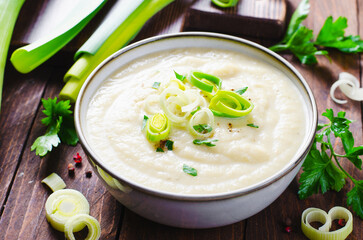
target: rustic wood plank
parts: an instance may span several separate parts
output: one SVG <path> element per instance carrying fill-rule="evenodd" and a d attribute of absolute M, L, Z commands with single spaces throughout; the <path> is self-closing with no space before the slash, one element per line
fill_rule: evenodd
<path fill-rule="evenodd" d="M 45 88 L 46 82 L 49 77 L 49 72 L 40 69 L 32 74 L 26 76 L 17 73 L 8 62 L 5 73 L 0 121 L 0 207 L 0 216 L 2 212 L 8 191 L 11 186 L 13 177 L 20 159 L 22 150 L 26 141 L 28 133 L 30 129 L 42 95 Z"/>
<path fill-rule="evenodd" d="M 166 226 L 153 222 L 141 217 L 130 211 L 126 210 L 119 240 L 122 240 L 167 240 L 171 239 L 176 240 L 192 239 L 205 240 L 210 240 L 215 239 L 224 240 L 237 240 L 244 239 L 245 222 L 243 221 L 223 227 L 217 228 L 193 230 L 195 229 L 184 229 Z"/>
<path fill-rule="evenodd" d="M 187 12 L 183 27 L 184 31 L 208 31 L 228 34 L 245 37 L 245 36 L 258 38 L 279 39 L 284 32 L 286 20 L 286 4 L 285 0 L 261 0 L 263 1 L 247 0 L 239 1 L 235 7 L 227 8 L 221 8 L 216 6 L 209 0 L 201 0 L 196 2 Z"/>
<path fill-rule="evenodd" d="M 303 210 L 310 207 L 317 207 L 327 211 L 331 208 L 337 205 L 347 207 L 346 200 L 346 193 L 352 188 L 352 184 L 348 181 L 347 185 L 339 193 L 330 191 L 323 195 L 319 194 L 310 197 L 305 200 L 300 200 L 297 194 L 299 185 L 298 182 L 299 176 L 297 176 L 284 193 L 269 207 L 260 213 L 247 220 L 247 224 L 246 239 L 306 239 L 300 228 L 300 218 Z M 319 117 L 319 122 L 326 122 L 321 114 L 327 108 L 333 108 L 334 112 L 342 111 L 346 111 L 349 119 L 359 120 L 352 124 L 351 128 L 356 140 L 356 145 L 362 145 L 362 122 L 360 121 L 362 116 L 360 103 L 352 101 L 345 105 L 338 105 L 333 102 L 329 95 L 329 89 L 333 82 L 338 78 L 338 74 L 343 71 L 347 71 L 358 77 L 363 65 L 359 63 L 359 56 L 344 54 L 334 50 L 329 50 L 332 61 L 331 63 L 323 57 L 319 57 L 319 64 L 315 66 L 303 66 L 293 57 L 289 54 L 284 55 L 299 71 L 307 81 L 312 89 L 317 102 Z M 333 15 L 334 19 L 340 16 L 346 16 L 349 20 L 349 26 L 347 34 L 358 34 L 358 22 L 355 21 L 357 15 L 356 11 L 357 7 L 354 0 L 342 2 L 338 0 L 332 1 L 311 1 L 311 10 L 305 25 L 314 30 L 316 35 L 329 15 Z M 354 230 L 348 239 L 360 239 L 363 234 L 363 224 L 356 214 L 354 217 Z M 359 179 L 362 175 L 351 163 L 344 161 L 342 166 L 355 177 Z M 287 234 L 284 229 L 285 225 L 283 220 L 290 217 L 292 224 L 292 232 Z M 290 1 L 295 9 L 299 2 L 299 0 Z M 341 150 L 340 144 L 336 143 L 336 147 Z"/>
<path fill-rule="evenodd" d="M 2 216 L 0 222 L 0 239 L 62 239 L 64 234 L 55 230 L 50 227 L 45 218 L 44 205 L 47 198 L 51 192 L 46 186 L 42 185 L 40 181 L 53 172 L 58 173 L 65 181 L 68 188 L 76 189 L 83 193 L 90 203 L 91 209 L 90 214 L 100 221 L 102 228 L 102 239 L 115 239 L 122 212 L 122 207 L 106 190 L 101 184 L 95 174 L 90 178 L 85 177 L 85 172 L 92 169 L 86 160 L 84 160 L 81 166 L 76 168 L 74 177 L 69 176 L 67 167 L 68 163 L 74 162 L 72 156 L 79 152 L 85 158 L 85 156 L 79 145 L 77 147 L 61 146 L 54 150 L 46 157 L 40 158 L 30 151 L 30 147 L 34 140 L 46 130 L 40 121 L 44 116 L 39 109 L 28 140 L 22 154 L 22 159 L 18 170 L 16 174 L 15 180 L 10 193 Z M 66 69 L 59 69 L 49 83 L 45 94 L 45 98 L 57 96 L 63 84 L 62 77 Z"/>

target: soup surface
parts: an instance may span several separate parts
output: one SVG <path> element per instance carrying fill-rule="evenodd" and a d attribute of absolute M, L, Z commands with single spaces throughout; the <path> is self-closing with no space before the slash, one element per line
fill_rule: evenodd
<path fill-rule="evenodd" d="M 104 163 L 126 180 L 157 190 L 173 193 L 190 194 L 205 194 L 229 192 L 255 184 L 271 176 L 282 169 L 294 157 L 303 141 L 306 133 L 306 110 L 300 93 L 290 80 L 278 69 L 260 60 L 238 53 L 217 50 L 188 48 L 188 49 L 169 51 L 147 56 L 130 63 L 104 82 L 91 101 L 87 114 L 87 122 L 88 140 L 95 152 Z M 155 151 L 159 144 L 148 141 L 141 129 L 145 116 L 150 116 L 156 112 L 162 112 L 159 102 L 160 94 L 171 79 L 175 78 L 174 70 L 180 74 L 188 74 L 192 71 L 196 70 L 217 76 L 222 80 L 222 89 L 233 90 L 249 87 L 242 96 L 251 101 L 254 106 L 252 112 L 242 118 L 233 118 L 215 117 L 215 128 L 211 138 L 218 140 L 213 147 L 192 144 L 195 138 L 186 128 L 172 126 L 168 139 L 174 142 L 173 150 Z M 197 176 L 192 176 L 183 171 L 183 166 L 188 166 L 197 170 Z M 160 83 L 159 87 L 155 88 L 154 82 Z"/>

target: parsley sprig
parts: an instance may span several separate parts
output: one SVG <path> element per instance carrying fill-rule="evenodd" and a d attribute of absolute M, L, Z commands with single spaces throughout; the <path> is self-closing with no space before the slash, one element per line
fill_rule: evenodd
<path fill-rule="evenodd" d="M 352 177 L 342 166 L 340 162 L 344 158 L 349 160 L 356 167 L 361 170 L 362 168 L 362 161 L 359 156 L 363 155 L 363 146 L 354 147 L 354 139 L 352 134 L 349 130 L 349 125 L 352 121 L 345 118 L 345 112 L 339 112 L 335 117 L 332 109 L 327 109 L 322 115 L 326 117 L 330 122 L 330 123 L 318 125 L 318 132 L 315 137 L 313 145 L 305 160 L 302 173 L 299 181 L 301 184 L 299 190 L 299 197 L 303 199 L 320 191 L 324 193 L 330 190 L 340 191 L 345 184 L 347 178 L 353 182 L 354 186 L 352 190 L 347 195 L 347 204 L 352 207 L 359 217 L 363 219 L 363 180 L 358 180 Z M 341 141 L 345 154 L 340 154 L 336 153 L 333 147 L 332 140 L 333 136 Z M 318 148 L 317 144 L 320 144 L 320 151 Z"/>
<path fill-rule="evenodd" d="M 301 63 L 309 65 L 317 63 L 316 55 L 323 55 L 328 57 L 328 51 L 324 50 L 320 50 L 316 47 L 334 48 L 347 53 L 356 53 L 363 52 L 363 40 L 358 36 L 345 36 L 345 30 L 347 27 L 347 19 L 344 17 L 338 17 L 334 23 L 331 16 L 327 18 L 315 41 L 314 40 L 313 30 L 310 29 L 302 25 L 303 20 L 307 18 L 310 8 L 309 0 L 302 0 L 292 16 L 284 37 L 282 41 L 276 45 L 269 48 L 275 52 L 289 50 L 299 59 Z"/>
<path fill-rule="evenodd" d="M 42 124 L 48 127 L 45 134 L 37 138 L 31 147 L 31 151 L 36 150 L 36 155 L 44 156 L 51 151 L 53 147 L 57 147 L 61 141 L 67 144 L 72 146 L 76 145 L 79 140 L 75 130 L 74 123 L 74 119 L 72 113 L 70 109 L 71 105 L 69 100 L 65 101 L 59 101 L 58 104 L 56 96 L 54 99 L 49 98 L 48 100 L 42 99 L 43 106 L 44 108 L 43 113 L 47 116 L 41 120 Z"/>

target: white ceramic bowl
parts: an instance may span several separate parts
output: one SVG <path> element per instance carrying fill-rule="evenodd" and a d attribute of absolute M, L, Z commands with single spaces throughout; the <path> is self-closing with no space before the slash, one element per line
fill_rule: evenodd
<path fill-rule="evenodd" d="M 284 191 L 296 175 L 300 168 L 311 146 L 315 134 L 317 123 L 317 109 L 313 95 L 307 83 L 294 67 L 281 57 L 269 50 L 255 43 L 239 38 L 220 34 L 196 32 L 188 32 L 154 37 L 133 44 L 120 50 L 107 59 L 91 74 L 82 88 L 75 107 L 75 123 L 82 147 L 88 156 L 89 160 L 95 171 L 112 195 L 126 207 L 144 217 L 163 224 L 186 228 L 208 228 L 221 226 L 237 222 L 252 216 L 268 206 Z M 104 80 L 115 73 L 119 68 L 140 57 L 161 51 L 187 47 L 210 48 L 235 51 L 252 56 L 270 64 L 281 70 L 297 87 L 303 98 L 307 108 L 307 117 L 308 121 L 305 140 L 295 158 L 290 161 L 284 168 L 272 176 L 252 186 L 228 193 L 201 195 L 190 195 L 174 194 L 157 191 L 123 179 L 121 175 L 106 166 L 94 152 L 87 140 L 86 113 L 90 100 Z"/>

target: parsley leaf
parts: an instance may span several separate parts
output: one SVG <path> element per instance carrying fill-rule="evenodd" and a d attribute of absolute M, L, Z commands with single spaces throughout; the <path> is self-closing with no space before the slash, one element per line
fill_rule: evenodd
<path fill-rule="evenodd" d="M 193 127 L 197 132 L 205 134 L 211 132 L 213 130 L 211 126 L 207 124 L 197 124 L 199 125 L 194 125 Z"/>
<path fill-rule="evenodd" d="M 154 82 L 152 86 L 152 88 L 157 89 L 159 88 L 161 83 L 159 82 Z"/>
<path fill-rule="evenodd" d="M 217 145 L 213 144 L 213 142 L 217 142 L 218 141 L 217 139 L 209 140 L 204 140 L 196 139 L 192 141 L 194 142 L 193 143 L 197 145 L 201 145 L 203 144 L 209 147 L 212 147 Z"/>
<path fill-rule="evenodd" d="M 363 41 L 352 36 L 344 37 L 345 30 L 348 26 L 347 22 L 347 18 L 343 17 L 339 17 L 334 23 L 331 15 L 326 20 L 324 24 L 317 37 L 315 44 L 326 47 L 336 48 L 344 52 L 356 53 L 357 52 L 362 52 L 363 48 L 358 43 Z"/>
<path fill-rule="evenodd" d="M 165 142 L 165 146 L 166 146 L 168 150 L 172 151 L 173 150 L 173 146 L 174 142 L 170 140 L 168 140 Z"/>
<path fill-rule="evenodd" d="M 44 156 L 51 151 L 53 147 L 57 147 L 61 141 L 69 145 L 76 145 L 79 140 L 75 130 L 74 121 L 70 107 L 70 101 L 61 101 L 57 102 L 56 96 L 54 99 L 49 98 L 48 100 L 42 99 L 42 103 L 44 108 L 43 113 L 47 116 L 41 120 L 44 125 L 48 127 L 45 134 L 37 138 L 31 147 L 31 151 L 36 150 L 36 155 Z"/>
<path fill-rule="evenodd" d="M 241 95 L 247 91 L 248 87 L 243 87 L 245 88 L 242 88 L 234 91 L 237 93 L 240 95 Z"/>
<path fill-rule="evenodd" d="M 183 75 L 179 74 L 174 70 L 175 77 L 179 80 L 183 82 L 186 78 L 186 75 Z"/>
<path fill-rule="evenodd" d="M 355 182 L 355 187 L 349 192 L 347 194 L 347 204 L 350 206 L 352 206 L 353 210 L 357 213 L 360 218 L 363 219 L 363 180 L 362 180 Z"/>
<path fill-rule="evenodd" d="M 250 124 L 247 124 L 247 126 L 255 128 L 259 128 L 260 127 L 252 123 L 248 123 Z"/>
<path fill-rule="evenodd" d="M 192 176 L 197 176 L 197 171 L 196 169 L 189 166 L 185 164 L 183 164 L 183 171 L 188 174 Z"/>
<path fill-rule="evenodd" d="M 316 55 L 323 55 L 329 58 L 327 50 L 318 50 L 316 46 L 335 48 L 343 52 L 350 53 L 357 53 L 363 51 L 363 40 L 358 36 L 344 36 L 345 32 L 345 28 L 347 28 L 347 19 L 344 17 L 340 17 L 334 22 L 331 16 L 327 18 L 316 39 L 314 42 L 314 38 L 313 31 L 302 25 L 302 21 L 308 16 L 310 5 L 308 0 L 302 0 L 292 16 L 284 37 L 280 43 L 270 47 L 271 50 L 276 52 L 281 51 L 289 50 L 299 59 L 301 63 L 309 65 L 317 63 Z"/>
<path fill-rule="evenodd" d="M 149 118 L 148 116 L 144 115 L 143 121 L 142 124 L 141 130 L 145 129 L 147 121 Z"/>
<path fill-rule="evenodd" d="M 359 157 L 363 155 L 363 146 L 354 147 L 354 140 L 353 135 L 349 129 L 349 125 L 353 122 L 345 117 L 345 112 L 338 112 L 336 117 L 332 109 L 328 109 L 321 115 L 326 117 L 330 122 L 326 124 L 318 124 L 318 132 L 315 137 L 313 145 L 308 154 L 302 166 L 303 170 L 299 180 L 300 184 L 299 191 L 299 197 L 303 199 L 313 194 L 321 192 L 324 193 L 329 190 L 340 191 L 343 187 L 345 185 L 346 179 L 350 179 L 355 185 L 351 191 L 347 195 L 347 204 L 351 206 L 356 213 L 363 219 L 363 211 L 362 207 L 363 197 L 363 180 L 356 180 L 341 166 L 340 161 L 345 158 L 352 162 L 358 169 L 362 170 L 362 159 Z M 333 137 L 340 140 L 344 148 L 345 155 L 337 154 L 334 150 L 332 142 Z M 320 149 L 319 151 L 318 144 L 320 144 Z"/>
<path fill-rule="evenodd" d="M 299 191 L 299 198 L 303 199 L 313 194 L 318 193 L 320 188 L 322 194 L 331 189 L 338 191 L 344 186 L 345 182 L 345 177 L 344 173 L 336 167 L 325 152 L 321 153 L 317 150 L 311 150 L 307 156 L 304 162 L 303 167 L 303 171 L 304 171 L 301 175 L 299 182 L 301 183 Z"/>

